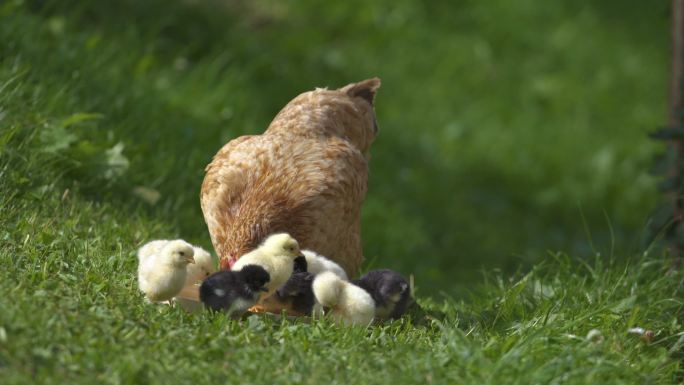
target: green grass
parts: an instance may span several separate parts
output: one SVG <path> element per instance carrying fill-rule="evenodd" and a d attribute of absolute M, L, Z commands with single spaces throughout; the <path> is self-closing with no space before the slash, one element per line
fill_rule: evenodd
<path fill-rule="evenodd" d="M 201 3 L 162 0 L 102 2 L 8 0 L 0 5 L 0 246 L 0 383 L 401 383 L 677 383 L 683 380 L 682 269 L 668 273 L 660 251 L 644 248 L 641 234 L 658 199 L 648 166 L 657 148 L 644 135 L 664 120 L 668 41 L 666 8 L 635 0 L 579 4 L 573 1 L 418 2 L 408 1 L 323 3 L 311 0 L 300 3 L 216 1 Z M 326 323 L 276 322 L 261 318 L 233 321 L 211 314 L 189 315 L 177 309 L 144 305 L 136 287 L 134 249 L 147 240 L 177 236 L 210 246 L 197 198 L 204 167 L 222 144 L 238 135 L 261 132 L 282 105 L 298 93 L 316 86 L 337 86 L 376 74 L 384 79 L 376 105 L 381 134 L 372 152 L 370 189 L 362 218 L 367 267 L 390 267 L 415 276 L 421 311 L 399 322 L 365 329 L 341 329 Z M 625 332 L 633 325 L 656 331 L 651 344 Z M 603 343 L 584 339 L 591 328 L 602 331 Z M 140 193 L 141 187 L 159 194 L 158 201 Z"/>
<path fill-rule="evenodd" d="M 579 256 L 591 256 L 582 215 L 597 246 L 615 244 L 620 254 L 631 254 L 643 248 L 643 232 L 657 202 L 656 181 L 648 175 L 651 159 L 659 148 L 645 136 L 664 121 L 668 62 L 667 7 L 640 1 L 605 1 L 598 3 L 516 1 L 439 3 L 420 4 L 409 0 L 367 3 L 356 0 L 333 6 L 311 0 L 295 6 L 273 1 L 242 2 L 218 0 L 196 4 L 180 1 L 119 1 L 112 3 L 77 1 L 8 1 L 0 6 L 0 83 L 3 87 L 2 130 L 13 127 L 19 136 L 37 135 L 30 148 L 50 153 L 51 172 L 26 182 L 37 188 L 50 183 L 95 201 L 117 201 L 170 223 L 173 233 L 209 246 L 197 199 L 205 165 L 222 144 L 239 135 L 262 132 L 277 111 L 293 96 L 317 86 L 338 86 L 377 74 L 384 80 L 376 105 L 381 133 L 372 151 L 370 189 L 363 212 L 364 251 L 375 266 L 391 266 L 426 278 L 432 291 L 465 289 L 481 266 L 513 272 L 544 258 L 547 250 L 565 250 Z M 152 206 L 131 192 L 138 185 L 160 192 L 157 204 Z"/>
<path fill-rule="evenodd" d="M 3 203 L 3 246 L 0 255 L 0 376 L 3 384 L 118 383 L 350 383 L 461 383 L 465 384 L 594 383 L 677 383 L 682 380 L 684 271 L 668 273 L 661 259 L 647 255 L 625 264 L 602 262 L 585 264 L 558 254 L 523 276 L 506 278 L 490 273 L 467 299 L 429 300 L 419 296 L 427 314 L 417 311 L 397 322 L 370 328 L 340 328 L 325 322 L 278 322 L 255 316 L 243 321 L 228 320 L 225 316 L 206 313 L 191 316 L 178 308 L 146 305 L 137 291 L 134 273 L 136 260 L 130 246 L 160 230 L 151 219 L 124 213 L 107 204 L 91 204 L 49 193 Z M 639 326 L 656 332 L 651 344 L 627 332 L 627 328 Z M 601 330 L 603 342 L 593 342 L 584 338 L 591 329 Z M 41 213 L 24 214 L 36 207 Z M 10 222 L 17 231 L 8 231 Z"/>

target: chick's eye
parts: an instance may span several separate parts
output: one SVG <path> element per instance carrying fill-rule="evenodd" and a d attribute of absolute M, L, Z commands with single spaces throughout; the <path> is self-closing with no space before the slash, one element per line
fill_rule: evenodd
<path fill-rule="evenodd" d="M 179 253 L 180 256 L 185 256 L 185 253 L 181 251 Z"/>

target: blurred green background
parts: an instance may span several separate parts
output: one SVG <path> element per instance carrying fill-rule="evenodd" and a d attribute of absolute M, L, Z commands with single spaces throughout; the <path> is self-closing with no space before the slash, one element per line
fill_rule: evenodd
<path fill-rule="evenodd" d="M 648 217 L 659 201 L 655 180 L 648 173 L 653 155 L 662 149 L 646 135 L 665 121 L 669 40 L 668 3 L 652 1 L 400 1 L 211 1 L 207 0 L 31 1 L 6 0 L 0 4 L 0 86 L 14 93 L 0 104 L 0 131 L 13 126 L 19 136 L 36 137 L 25 157 L 46 156 L 46 161 L 24 173 L 5 173 L 2 178 L 20 194 L 56 184 L 93 203 L 106 202 L 116 209 L 162 223 L 156 238 L 178 236 L 207 246 L 211 245 L 197 200 L 204 167 L 222 144 L 237 136 L 262 132 L 279 109 L 297 94 L 320 86 L 337 87 L 374 75 L 383 78 L 376 105 L 380 134 L 372 150 L 370 189 L 363 211 L 363 235 L 367 267 L 390 267 L 415 276 L 420 291 L 457 293 L 481 279 L 480 270 L 516 271 L 548 257 L 548 250 L 563 250 L 583 257 L 599 253 L 618 257 L 643 250 Z"/>

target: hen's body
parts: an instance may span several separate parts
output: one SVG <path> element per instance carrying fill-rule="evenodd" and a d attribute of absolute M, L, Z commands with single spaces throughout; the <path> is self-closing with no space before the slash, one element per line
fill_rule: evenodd
<path fill-rule="evenodd" d="M 311 249 L 337 262 L 351 275 L 355 274 L 363 259 L 360 234 L 360 209 L 366 193 L 368 169 L 367 153 L 377 131 L 372 104 L 376 89 L 381 85 L 379 79 L 370 79 L 335 90 L 319 89 L 301 94 L 285 106 L 262 135 L 240 137 L 226 144 L 207 167 L 201 193 L 201 205 L 214 246 L 221 259 L 221 267 L 226 270 L 242 255 L 257 247 L 267 235 L 277 232 L 288 232 L 299 241 L 301 248 Z"/>

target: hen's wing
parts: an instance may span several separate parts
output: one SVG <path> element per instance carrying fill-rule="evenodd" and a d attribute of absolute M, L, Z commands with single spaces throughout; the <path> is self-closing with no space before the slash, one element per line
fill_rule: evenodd
<path fill-rule="evenodd" d="M 312 250 L 341 265 L 349 276 L 355 275 L 363 259 L 360 234 L 360 209 L 366 193 L 368 175 L 366 158 L 358 151 L 342 141 L 332 139 L 319 144 L 317 153 L 302 163 L 303 168 L 316 168 L 317 172 L 310 172 L 306 175 L 317 175 L 319 192 L 307 198 L 309 208 L 307 217 L 309 224 L 300 243 L 300 247 Z"/>

